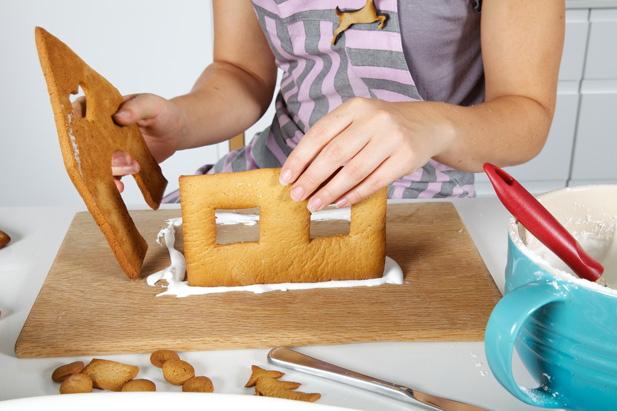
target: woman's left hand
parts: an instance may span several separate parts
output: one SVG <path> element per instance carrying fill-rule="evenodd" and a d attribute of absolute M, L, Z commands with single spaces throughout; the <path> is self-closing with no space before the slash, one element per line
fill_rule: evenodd
<path fill-rule="evenodd" d="M 352 98 L 318 121 L 306 134 L 292 152 L 282 167 L 280 181 L 285 185 L 292 183 L 291 196 L 296 201 L 302 201 L 310 197 L 308 207 L 312 212 L 320 210 L 333 203 L 339 208 L 357 203 L 401 177 L 413 172 L 427 163 L 429 159 L 445 151 L 453 134 L 453 128 L 445 118 L 437 115 L 435 110 L 430 109 L 431 103 L 417 102 L 391 103 L 376 99 Z"/>

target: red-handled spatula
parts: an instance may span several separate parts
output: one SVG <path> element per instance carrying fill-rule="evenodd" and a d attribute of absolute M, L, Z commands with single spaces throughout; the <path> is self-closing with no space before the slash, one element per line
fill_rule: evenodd
<path fill-rule="evenodd" d="M 578 242 L 552 215 L 544 206 L 508 173 L 492 164 L 485 163 L 484 168 L 501 202 L 522 225 L 541 242 L 569 266 L 579 277 L 595 282 L 603 275 L 604 268 L 601 264 L 586 253 Z"/>

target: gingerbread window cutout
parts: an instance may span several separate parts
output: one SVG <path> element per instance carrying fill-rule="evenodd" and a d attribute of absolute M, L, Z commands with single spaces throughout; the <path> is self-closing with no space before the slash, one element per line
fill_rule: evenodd
<path fill-rule="evenodd" d="M 326 237 L 340 235 L 350 235 L 351 215 L 351 208 L 350 206 L 338 209 L 331 207 L 311 216 L 310 227 L 310 236 L 311 240 L 322 237 Z"/>
<path fill-rule="evenodd" d="M 38 26 L 35 31 L 36 43 L 40 61 L 48 88 L 65 167 L 73 183 L 111 247 L 118 262 L 129 278 L 135 279 L 139 276 L 148 245 L 139 233 L 114 182 L 111 170 L 111 158 L 113 153 L 119 150 L 127 152 L 140 163 L 141 169 L 134 177 L 148 205 L 156 210 L 161 201 L 167 183 L 158 164 L 151 154 L 137 126 L 121 127 L 114 123 L 113 115 L 123 102 L 123 97 L 106 79 L 92 69 L 66 45 L 43 29 Z M 77 94 L 81 86 L 86 97 L 87 104 L 85 115 L 74 114 L 70 96 Z"/>
<path fill-rule="evenodd" d="M 305 202 L 295 202 L 289 197 L 290 186 L 282 186 L 278 179 L 281 169 L 260 169 L 242 172 L 180 177 L 180 193 L 182 209 L 184 249 L 187 265 L 187 278 L 190 286 L 240 286 L 254 284 L 297 282 L 316 282 L 336 280 L 356 280 L 382 277 L 385 261 L 385 235 L 387 194 L 385 189 L 351 207 L 350 235 L 309 239 L 310 214 Z M 259 242 L 227 244 L 217 244 L 215 210 L 260 207 L 260 227 Z"/>
<path fill-rule="evenodd" d="M 259 223 L 260 207 L 243 209 L 215 209 L 216 223 L 216 242 L 221 245 L 251 242 L 259 243 Z M 228 219 L 229 216 L 238 218 Z"/>

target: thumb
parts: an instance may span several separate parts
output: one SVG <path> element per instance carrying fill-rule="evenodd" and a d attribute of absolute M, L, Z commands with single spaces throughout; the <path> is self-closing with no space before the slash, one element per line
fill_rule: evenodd
<path fill-rule="evenodd" d="M 128 126 L 132 125 L 142 120 L 156 116 L 159 106 L 158 101 L 159 97 L 152 94 L 136 94 L 123 97 L 125 101 L 114 115 L 114 119 L 119 125 Z"/>

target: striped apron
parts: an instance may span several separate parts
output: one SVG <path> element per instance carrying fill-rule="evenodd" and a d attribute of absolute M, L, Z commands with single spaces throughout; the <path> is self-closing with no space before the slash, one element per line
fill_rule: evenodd
<path fill-rule="evenodd" d="M 197 174 L 243 171 L 252 169 L 281 167 L 289 154 L 312 125 L 342 103 L 354 97 L 376 98 L 390 102 L 421 101 L 406 61 L 402 45 L 396 0 L 373 0 L 378 15 L 386 15 L 387 19 L 382 29 L 378 29 L 379 21 L 368 24 L 355 24 L 340 34 L 335 44 L 331 45 L 333 34 L 340 22 L 335 7 L 343 11 L 357 10 L 365 6 L 366 0 L 252 0 L 253 5 L 261 26 L 282 73 L 280 89 L 275 101 L 275 116 L 270 126 L 256 135 L 246 146 L 230 153 L 213 165 L 207 165 L 199 169 Z M 388 186 L 388 197 L 393 199 L 447 197 L 474 197 L 473 174 L 458 171 L 430 159 L 426 165 L 412 173 L 397 180 Z M 166 202 L 179 202 L 178 193 L 173 193 L 166 198 Z"/>

